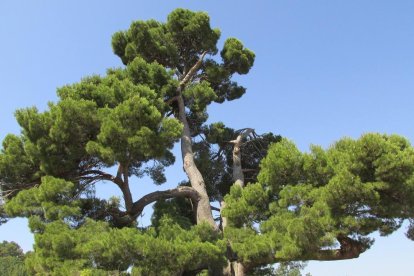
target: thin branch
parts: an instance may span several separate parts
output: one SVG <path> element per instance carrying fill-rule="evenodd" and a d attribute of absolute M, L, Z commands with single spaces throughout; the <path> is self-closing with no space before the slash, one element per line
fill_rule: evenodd
<path fill-rule="evenodd" d="M 211 205 L 211 209 L 214 211 L 216 211 L 220 212 L 221 210 L 222 209 L 212 206 Z"/>
<path fill-rule="evenodd" d="M 97 175 L 99 179 L 103 180 L 107 180 L 112 182 L 118 185 L 119 187 L 123 185 L 123 181 L 119 175 L 117 173 L 117 176 L 112 176 L 114 175 L 98 170 L 90 170 L 85 172 L 84 172 L 81 178 L 88 178 L 85 176 L 90 175 Z"/>

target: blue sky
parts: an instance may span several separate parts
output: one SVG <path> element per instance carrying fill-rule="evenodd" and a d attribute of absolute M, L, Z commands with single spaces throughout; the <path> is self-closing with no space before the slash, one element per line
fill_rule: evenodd
<path fill-rule="evenodd" d="M 318 144 L 326 147 L 343 136 L 357 137 L 366 132 L 396 133 L 404 136 L 414 143 L 413 110 L 414 95 L 414 1 L 279 1 L 271 0 L 251 1 L 219 0 L 187 1 L 129 1 L 90 0 L 86 1 L 35 1 L 1 0 L 0 8 L 0 140 L 8 133 L 20 133 L 13 115 L 15 109 L 31 106 L 44 110 L 48 101 L 56 101 L 56 88 L 92 74 L 104 74 L 107 68 L 121 66 L 120 60 L 112 54 L 110 43 L 111 36 L 115 31 L 127 29 L 133 20 L 154 18 L 163 21 L 174 8 L 181 7 L 209 12 L 212 26 L 221 28 L 223 39 L 234 35 L 256 54 L 255 66 L 248 75 L 238 78 L 248 89 L 248 93 L 240 100 L 210 107 L 210 121 L 222 121 L 235 128 L 253 127 L 259 133 L 271 131 L 295 141 L 301 150 L 307 150 L 310 144 Z M 334 262 L 310 262 L 305 270 L 317 275 L 408 275 L 414 243 L 405 238 L 402 230 L 387 238 L 379 238 L 371 250 L 365 253 L 357 260 Z M 27 250 L 31 247 L 32 239 L 24 220 L 14 220 L 0 227 L 0 239 L 15 240 Z M 184 177 L 180 168 L 168 170 L 171 186 Z M 105 195 L 119 191 L 104 188 L 98 191 Z M 136 195 L 147 192 L 154 187 L 137 191 Z"/>

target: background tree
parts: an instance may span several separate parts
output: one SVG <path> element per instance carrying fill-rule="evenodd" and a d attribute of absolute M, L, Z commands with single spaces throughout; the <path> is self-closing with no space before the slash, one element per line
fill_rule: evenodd
<path fill-rule="evenodd" d="M 0 275 L 10 275 L 23 276 L 28 275 L 26 270 L 24 264 L 25 255 L 19 245 L 15 242 L 11 242 L 3 241 L 0 245 Z"/>
<path fill-rule="evenodd" d="M 272 134 L 259 136 L 251 129 L 233 130 L 220 123 L 206 124 L 208 118 L 207 107 L 212 102 L 221 103 L 239 98 L 247 91 L 232 79 L 233 75 L 248 73 L 254 61 L 254 54 L 235 38 L 226 39 L 219 55 L 216 47 L 221 32 L 211 28 L 207 14 L 178 9 L 169 14 L 166 24 L 152 20 L 133 22 L 128 30 L 114 34 L 111 45 L 126 67 L 108 70 L 106 76 L 92 76 L 58 89 L 59 100 L 43 113 L 34 108 L 18 110 L 15 115 L 23 131 L 20 136 L 10 135 L 5 138 L 0 159 L 0 180 L 8 216 L 30 216 L 30 227 L 36 236 L 35 253 L 29 256 L 26 262 L 31 273 L 66 275 L 75 272 L 124 271 L 133 266 L 132 274 L 141 275 L 192 275 L 203 272 L 243 275 L 276 262 L 296 260 L 332 260 L 356 258 L 370 246 L 369 234 L 377 230 L 387 235 L 398 228 L 403 220 L 412 218 L 413 180 L 413 150 L 406 140 L 398 136 L 367 135 L 356 141 L 345 139 L 326 151 L 314 146 L 310 154 L 300 153 L 292 143 Z M 163 169 L 176 161 L 170 149 L 180 139 L 183 167 L 189 180 L 170 190 L 152 192 L 138 199 L 133 199 L 130 188 L 149 176 L 156 185 L 166 182 Z M 118 186 L 124 198 L 98 199 L 94 192 L 94 186 L 104 182 Z M 136 226 L 136 220 L 146 206 L 156 201 L 152 227 L 141 229 Z M 220 219 L 216 222 L 210 204 L 212 200 L 222 202 Z"/>

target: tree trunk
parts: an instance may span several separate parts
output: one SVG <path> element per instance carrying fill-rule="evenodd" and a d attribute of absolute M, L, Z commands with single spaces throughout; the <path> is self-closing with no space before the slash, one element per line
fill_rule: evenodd
<path fill-rule="evenodd" d="M 254 131 L 250 128 L 246 128 L 248 129 L 245 129 L 237 136 L 236 140 L 230 141 L 234 144 L 233 151 L 233 177 L 234 185 L 240 186 L 242 188 L 244 187 L 245 183 L 244 175 L 242 170 L 241 161 L 241 149 L 242 141 Z"/>
<path fill-rule="evenodd" d="M 194 154 L 192 149 L 192 145 L 191 134 L 188 122 L 186 117 L 185 110 L 184 101 L 180 92 L 177 99 L 179 110 L 179 119 L 183 125 L 183 131 L 181 139 L 181 147 L 183 163 L 183 167 L 190 181 L 192 187 L 199 193 L 200 197 L 196 207 L 196 218 L 197 224 L 202 222 L 206 222 L 216 229 L 217 226 L 212 215 L 211 207 L 204 180 L 194 161 Z"/>
<path fill-rule="evenodd" d="M 234 268 L 235 276 L 244 276 L 245 274 L 245 270 L 244 265 L 240 262 L 235 262 L 234 264 Z"/>
<path fill-rule="evenodd" d="M 236 140 L 230 142 L 234 144 L 233 151 L 233 178 L 234 184 L 243 188 L 245 184 L 244 176 L 241 164 L 241 147 L 243 139 L 244 139 L 254 131 L 249 128 L 244 130 L 237 136 Z M 228 267 L 224 270 L 226 274 L 230 271 L 230 275 L 239 276 L 245 276 L 245 269 L 243 264 L 239 261 L 231 262 L 229 260 Z M 222 216 L 222 224 L 223 232 L 228 223 L 226 218 Z M 234 251 L 233 253 L 230 244 L 229 246 L 230 255 L 234 255 Z M 225 206 L 224 200 L 222 203 L 222 210 Z"/>

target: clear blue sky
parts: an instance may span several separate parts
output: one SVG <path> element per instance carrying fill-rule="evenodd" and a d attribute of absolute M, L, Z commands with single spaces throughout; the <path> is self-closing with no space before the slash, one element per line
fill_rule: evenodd
<path fill-rule="evenodd" d="M 0 140 L 8 133 L 20 133 L 13 115 L 15 109 L 34 105 L 45 110 L 47 102 L 56 100 L 55 88 L 78 81 L 89 74 L 104 74 L 106 68 L 121 66 L 121 62 L 112 53 L 110 45 L 111 36 L 115 31 L 127 29 L 132 20 L 153 18 L 163 21 L 174 8 L 181 7 L 209 12 L 212 26 L 221 28 L 223 38 L 231 36 L 237 37 L 256 53 L 256 61 L 251 73 L 239 79 L 248 89 L 248 93 L 240 100 L 210 108 L 211 121 L 222 121 L 235 128 L 254 127 L 258 133 L 271 131 L 294 140 L 303 151 L 311 144 L 319 144 L 326 147 L 343 136 L 357 137 L 366 132 L 396 133 L 405 136 L 414 143 L 413 115 L 414 89 L 414 1 L 294 1 L 278 1 L 274 0 L 248 1 L 224 0 L 204 1 L 139 1 L 135 0 L 111 1 L 104 0 L 72 1 L 35 1 L 1 0 L 0 8 Z M 406 238 L 401 230 L 390 237 L 378 239 L 373 248 L 357 260 L 336 262 L 310 262 L 306 270 L 315 275 L 410 275 L 414 244 Z M 14 220 L 0 227 L 0 239 L 15 240 L 26 250 L 31 248 L 32 239 L 24 220 Z M 169 169 L 172 186 L 183 176 L 179 168 L 179 174 Z M 104 188 L 102 194 L 116 193 L 118 191 Z"/>

